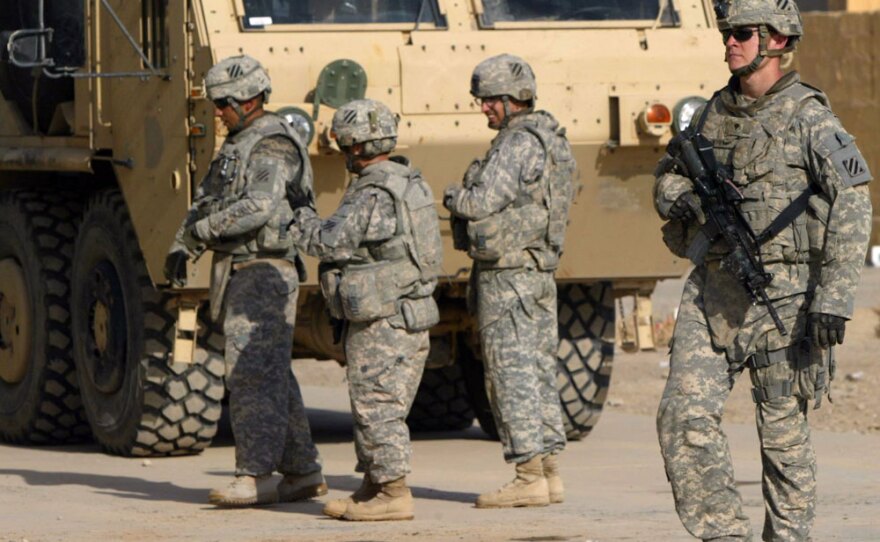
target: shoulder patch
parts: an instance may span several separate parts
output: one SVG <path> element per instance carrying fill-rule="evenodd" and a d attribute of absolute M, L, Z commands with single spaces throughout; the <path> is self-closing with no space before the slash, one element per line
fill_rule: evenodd
<path fill-rule="evenodd" d="M 866 161 L 855 144 L 854 139 L 851 135 L 845 132 L 837 132 L 824 137 L 819 146 L 820 155 L 827 158 L 839 175 L 844 186 L 849 187 L 869 182 L 873 178 L 871 174 Z"/>

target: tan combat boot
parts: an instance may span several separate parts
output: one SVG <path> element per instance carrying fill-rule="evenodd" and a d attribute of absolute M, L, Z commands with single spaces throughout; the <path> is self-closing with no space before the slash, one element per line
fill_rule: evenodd
<path fill-rule="evenodd" d="M 379 484 L 374 484 L 367 473 L 365 473 L 360 487 L 348 497 L 341 499 L 334 499 L 327 502 L 323 509 L 323 513 L 328 516 L 339 519 L 343 517 L 349 504 L 356 501 L 361 502 L 366 501 L 374 497 L 380 488 Z"/>
<path fill-rule="evenodd" d="M 564 486 L 559 472 L 558 457 L 554 454 L 544 455 L 542 460 L 543 472 L 548 484 L 549 494 L 549 502 L 552 504 L 564 502 Z"/>
<path fill-rule="evenodd" d="M 411 520 L 414 516 L 414 509 L 411 491 L 406 485 L 405 477 L 378 485 L 378 490 L 373 497 L 365 501 L 354 501 L 348 504 L 343 519 L 351 521 L 376 521 L 399 520 Z"/>
<path fill-rule="evenodd" d="M 277 486 L 278 500 L 281 502 L 292 502 L 309 499 L 315 497 L 327 494 L 328 489 L 320 470 L 315 472 L 303 475 L 286 474 Z"/>
<path fill-rule="evenodd" d="M 209 495 L 209 502 L 214 505 L 228 507 L 240 507 L 277 502 L 278 498 L 277 490 L 270 474 L 257 477 L 251 476 L 236 476 L 234 480 L 225 487 L 212 489 Z"/>
<path fill-rule="evenodd" d="M 542 457 L 538 455 L 525 462 L 516 464 L 516 477 L 510 482 L 494 492 L 481 495 L 476 499 L 476 508 L 497 508 L 535 506 L 547 506 L 549 502 L 549 493 L 547 480 L 544 475 Z"/>

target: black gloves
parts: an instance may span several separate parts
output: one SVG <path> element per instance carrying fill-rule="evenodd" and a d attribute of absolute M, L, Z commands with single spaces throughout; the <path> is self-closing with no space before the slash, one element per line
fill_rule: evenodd
<path fill-rule="evenodd" d="M 314 193 L 310 190 L 304 190 L 300 187 L 289 184 L 287 188 L 287 198 L 291 209 L 295 210 L 301 207 L 309 207 L 313 209 L 315 208 L 315 200 Z"/>
<path fill-rule="evenodd" d="M 828 348 L 837 344 L 842 344 L 844 339 L 846 319 L 842 317 L 823 313 L 815 313 L 810 315 L 808 322 L 808 333 L 813 345 L 822 348 Z"/>
<path fill-rule="evenodd" d="M 164 276 L 173 287 L 182 287 L 186 285 L 187 278 L 186 271 L 186 265 L 189 257 L 186 251 L 182 250 L 170 252 L 166 257 L 164 268 Z"/>
<path fill-rule="evenodd" d="M 705 223 L 705 216 L 701 207 L 701 202 L 698 196 L 693 191 L 687 191 L 677 198 L 668 212 L 668 217 L 673 220 L 691 221 L 696 219 L 701 223 Z"/>

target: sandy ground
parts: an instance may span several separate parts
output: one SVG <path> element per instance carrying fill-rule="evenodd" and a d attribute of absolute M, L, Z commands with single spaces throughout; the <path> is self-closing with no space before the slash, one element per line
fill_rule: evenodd
<path fill-rule="evenodd" d="M 567 487 L 566 503 L 544 508 L 479 511 L 471 505 L 478 494 L 509 480 L 513 470 L 502 462 L 499 443 L 487 440 L 477 426 L 461 432 L 417 435 L 414 444 L 413 473 L 408 477 L 416 499 L 416 519 L 408 522 L 353 524 L 322 517 L 320 501 L 274 505 L 257 509 L 219 510 L 205 504 L 208 489 L 226 482 L 232 474 L 234 449 L 229 437 L 221 437 L 200 456 L 146 460 L 105 456 L 93 445 L 50 447 L 0 446 L 0 541 L 22 542 L 116 540 L 132 542 L 160 540 L 237 542 L 294 540 L 343 542 L 402 541 L 570 542 L 639 541 L 683 542 L 691 539 L 677 520 L 657 447 L 653 417 L 666 375 L 664 352 L 618 354 L 607 408 L 595 431 L 583 441 L 570 444 L 562 459 L 562 471 Z M 868 269 L 860 292 L 858 312 L 839 354 L 840 368 L 834 390 L 835 405 L 826 405 L 813 416 L 813 437 L 819 460 L 819 512 L 814 531 L 814 540 L 857 542 L 880 541 L 880 465 L 874 458 L 880 445 L 877 351 L 877 315 L 872 306 L 880 304 L 880 271 Z M 344 497 L 358 486 L 360 477 L 351 471 L 355 461 L 351 439 L 351 420 L 342 372 L 334 363 L 296 362 L 299 375 L 332 498 Z M 729 401 L 724 428 L 730 439 L 739 488 L 757 536 L 763 520 L 758 449 L 747 382 L 740 382 Z M 661 283 L 654 306 L 658 312 L 674 310 L 681 281 Z"/>

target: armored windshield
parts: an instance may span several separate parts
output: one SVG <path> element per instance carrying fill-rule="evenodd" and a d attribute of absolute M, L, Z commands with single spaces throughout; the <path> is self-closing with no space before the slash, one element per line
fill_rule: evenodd
<path fill-rule="evenodd" d="M 244 0 L 244 26 L 248 28 L 268 27 L 273 25 L 332 24 L 368 24 L 385 23 L 434 24 L 438 26 L 445 26 L 445 22 L 438 12 L 436 0 Z"/>
<path fill-rule="evenodd" d="M 661 6 L 664 12 L 660 22 L 666 23 L 666 19 L 673 23 L 675 15 L 670 11 L 671 2 L 656 0 L 481 0 L 483 7 L 481 22 L 483 26 L 492 26 L 496 23 L 521 22 L 557 22 L 643 20 L 656 20 L 661 13 Z"/>

